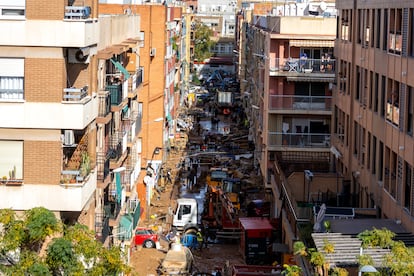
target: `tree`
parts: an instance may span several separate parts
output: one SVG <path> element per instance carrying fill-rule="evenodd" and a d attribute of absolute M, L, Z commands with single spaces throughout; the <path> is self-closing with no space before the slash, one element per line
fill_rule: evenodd
<path fill-rule="evenodd" d="M 194 28 L 195 29 L 194 40 L 195 44 L 194 49 L 194 59 L 199 61 L 203 61 L 206 59 L 211 57 L 211 49 L 215 46 L 215 42 L 210 39 L 213 35 L 213 31 L 207 26 L 200 22 L 196 22 Z"/>
<path fill-rule="evenodd" d="M 130 267 L 125 264 L 122 250 L 115 246 L 109 249 L 105 248 L 95 238 L 94 232 L 89 230 L 86 226 L 78 224 L 66 228 L 50 211 L 41 207 L 28 210 L 22 217 L 18 217 L 12 209 L 0 209 L 0 259 L 8 260 L 8 265 L 0 265 L 0 274 L 11 275 L 72 275 L 76 276 L 87 275 L 95 276 L 104 275 L 112 275 L 130 272 Z"/>

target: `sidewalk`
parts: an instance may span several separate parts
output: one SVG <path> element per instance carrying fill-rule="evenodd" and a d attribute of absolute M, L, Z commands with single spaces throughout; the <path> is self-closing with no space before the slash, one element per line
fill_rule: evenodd
<path fill-rule="evenodd" d="M 163 165 L 164 171 L 170 170 L 173 183 L 164 183 L 166 179 L 160 178 L 158 184 L 162 191 L 159 195 L 155 191 L 151 200 L 150 215 L 149 221 L 145 218 L 141 219 L 139 223 L 140 226 L 149 227 L 164 235 L 168 233 L 170 229 L 172 221 L 172 213 L 175 207 L 177 197 L 181 184 L 179 175 L 180 167 L 176 166 L 180 164 L 180 159 L 185 155 L 185 151 L 187 139 L 187 133 L 181 133 L 180 137 L 176 139 L 173 149 L 168 154 L 167 159 Z"/>

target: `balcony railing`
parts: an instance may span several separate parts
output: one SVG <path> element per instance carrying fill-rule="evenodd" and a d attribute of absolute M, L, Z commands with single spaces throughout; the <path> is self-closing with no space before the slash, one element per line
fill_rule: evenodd
<path fill-rule="evenodd" d="M 110 92 L 111 98 L 111 105 L 119 105 L 122 101 L 123 99 L 122 84 L 110 84 L 112 85 L 107 85 L 105 89 Z"/>
<path fill-rule="evenodd" d="M 105 242 L 106 238 L 110 235 L 109 218 L 103 213 L 97 213 L 95 217 L 95 228 L 96 238 L 103 243 Z"/>
<path fill-rule="evenodd" d="M 332 96 L 307 96 L 285 95 L 269 95 L 269 109 L 272 110 L 331 110 L 332 104 Z"/>
<path fill-rule="evenodd" d="M 79 101 L 86 97 L 88 94 L 88 86 L 85 86 L 81 88 L 70 87 L 72 88 L 64 88 L 63 91 L 63 101 Z"/>
<path fill-rule="evenodd" d="M 336 60 L 332 59 L 315 59 L 285 58 L 277 58 L 272 60 L 271 58 L 269 68 L 271 72 L 283 71 L 287 72 L 298 73 L 321 73 L 334 74 L 335 70 Z"/>
<path fill-rule="evenodd" d="M 108 202 L 104 204 L 104 206 L 105 216 L 111 219 L 116 219 L 118 216 L 120 212 L 121 208 L 121 204 L 117 202 Z"/>
<path fill-rule="evenodd" d="M 143 83 L 143 67 L 140 67 L 136 72 L 128 81 L 128 89 L 131 93 L 132 92 L 139 87 L 139 85 Z"/>
<path fill-rule="evenodd" d="M 111 101 L 110 92 L 106 91 L 100 91 L 98 95 L 99 107 L 98 112 L 98 116 L 101 117 L 106 117 L 111 111 Z"/>
<path fill-rule="evenodd" d="M 90 17 L 91 11 L 91 7 L 87 6 L 66 6 L 65 9 L 65 19 L 74 20 L 84 19 L 88 19 Z"/>
<path fill-rule="evenodd" d="M 306 147 L 310 148 L 319 147 L 326 148 L 330 146 L 330 134 L 324 133 L 291 133 L 273 132 L 269 132 L 269 141 L 268 145 L 271 146 L 297 147 L 301 148 Z"/>

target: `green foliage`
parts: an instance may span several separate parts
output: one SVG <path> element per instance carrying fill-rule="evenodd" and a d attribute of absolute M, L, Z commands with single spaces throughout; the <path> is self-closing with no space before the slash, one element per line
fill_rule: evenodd
<path fill-rule="evenodd" d="M 330 242 L 326 239 L 323 240 L 324 244 L 323 249 L 326 253 L 331 254 L 329 253 L 334 253 L 335 249 L 334 244 Z"/>
<path fill-rule="evenodd" d="M 307 256 L 308 254 L 306 250 L 308 250 L 302 241 L 296 241 L 295 243 L 294 241 L 293 247 L 294 251 L 294 255 Z"/>
<path fill-rule="evenodd" d="M 28 236 L 29 242 L 34 243 L 44 241 L 45 238 L 61 230 L 60 224 L 55 216 L 52 212 L 45 208 L 41 207 L 35 207 L 25 212 L 26 218 L 26 228 L 28 232 Z"/>
<path fill-rule="evenodd" d="M 20 255 L 20 260 L 19 265 L 11 266 L 5 268 L 6 272 L 7 270 L 6 275 L 33 275 L 50 276 L 53 274 L 49 270 L 49 268 L 46 263 L 42 261 L 38 255 L 35 252 L 25 251 Z"/>
<path fill-rule="evenodd" d="M 329 275 L 334 276 L 348 276 L 349 274 L 349 273 L 345 268 L 335 267 L 335 269 L 334 267 Z"/>
<path fill-rule="evenodd" d="M 370 255 L 362 254 L 357 256 L 358 262 L 360 266 L 369 265 L 374 265 L 374 263 L 373 259 Z"/>
<path fill-rule="evenodd" d="M 284 270 L 282 271 L 282 275 L 291 276 L 297 276 L 301 275 L 302 270 L 301 267 L 300 267 L 296 265 L 290 265 L 284 264 L 286 265 L 283 265 Z"/>
<path fill-rule="evenodd" d="M 15 212 L 9 209 L 0 210 L 0 222 L 2 225 L 2 231 L 0 231 L 0 254 L 4 255 L 14 253 L 17 258 L 13 258 L 15 264 L 11 266 L 4 266 L 0 265 L 0 274 L 29 276 L 30 275 L 65 275 L 78 276 L 88 275 L 92 276 L 111 275 L 122 273 L 127 273 L 131 271 L 130 267 L 125 264 L 123 254 L 119 247 L 113 247 L 109 249 L 104 248 L 95 238 L 95 234 L 85 226 L 78 224 L 68 227 L 63 234 L 58 238 L 50 239 L 62 228 L 61 224 L 51 212 L 44 208 L 34 208 L 25 212 L 24 220 L 18 220 Z M 45 252 L 46 254 L 39 254 L 39 252 Z M 41 248 L 46 249 L 45 251 L 39 249 Z"/>
<path fill-rule="evenodd" d="M 52 242 L 48 247 L 47 252 L 46 262 L 52 271 L 56 274 L 61 274 L 62 271 L 64 275 L 70 275 L 76 270 L 77 262 L 72 243 L 64 238 L 55 238 Z"/>
<path fill-rule="evenodd" d="M 11 251 L 17 249 L 22 245 L 26 238 L 26 234 L 23 221 L 18 220 L 14 220 L 13 222 L 9 224 L 4 232 L 0 234 L 0 251 L 6 252 Z"/>
<path fill-rule="evenodd" d="M 359 233 L 357 237 L 362 241 L 362 246 L 363 248 L 374 247 L 388 248 L 392 246 L 394 242 L 393 239 L 395 237 L 395 233 L 394 233 L 389 230 L 385 228 L 379 229 L 374 228 L 373 230 L 366 230 L 360 233 Z"/>
<path fill-rule="evenodd" d="M 200 22 L 196 22 L 195 25 L 195 31 L 194 40 L 195 44 L 194 49 L 194 59 L 198 60 L 199 61 L 203 61 L 208 58 L 210 58 L 212 54 L 210 51 L 215 45 L 215 42 L 210 39 L 213 35 L 213 31 L 207 26 Z"/>
<path fill-rule="evenodd" d="M 389 268 L 393 275 L 414 275 L 414 247 L 409 247 L 411 248 L 406 247 L 404 243 L 399 241 L 400 242 L 396 242 L 391 250 L 391 253 L 386 256 L 384 262 L 385 266 Z"/>

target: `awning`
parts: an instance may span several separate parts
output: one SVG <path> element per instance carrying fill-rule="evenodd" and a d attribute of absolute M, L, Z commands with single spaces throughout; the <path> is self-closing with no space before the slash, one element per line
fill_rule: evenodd
<path fill-rule="evenodd" d="M 170 122 L 172 119 L 172 117 L 169 113 L 166 117 L 166 121 Z"/>
<path fill-rule="evenodd" d="M 333 48 L 334 46 L 334 41 L 330 40 L 290 40 L 289 42 L 289 46 L 292 47 L 316 47 Z"/>
<path fill-rule="evenodd" d="M 122 195 L 122 190 L 121 177 L 120 172 L 116 172 L 115 174 L 116 188 L 116 198 L 118 203 L 122 202 L 121 201 Z"/>
<path fill-rule="evenodd" d="M 125 105 L 122 110 L 123 113 L 127 113 L 129 109 L 128 105 Z"/>
<path fill-rule="evenodd" d="M 287 77 L 287 81 L 305 82 L 333 82 L 334 80 L 334 78 L 330 78 L 326 77 L 326 78 L 321 77 L 317 77 L 299 76 L 295 76 L 293 77 Z"/>
<path fill-rule="evenodd" d="M 133 223 L 133 218 L 132 216 L 128 214 L 129 215 L 124 215 L 120 218 L 119 229 L 119 235 L 118 239 L 123 240 L 121 239 L 127 240 L 131 239 L 132 235 Z"/>
<path fill-rule="evenodd" d="M 112 59 L 110 59 L 111 61 L 114 65 L 120 72 L 124 74 L 126 80 L 127 79 L 131 76 L 130 75 L 129 73 L 119 62 Z"/>

